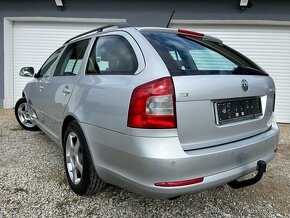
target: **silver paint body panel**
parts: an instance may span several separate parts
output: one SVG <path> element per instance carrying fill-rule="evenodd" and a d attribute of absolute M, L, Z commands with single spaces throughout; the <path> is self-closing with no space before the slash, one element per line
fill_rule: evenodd
<path fill-rule="evenodd" d="M 201 190 L 223 184 L 255 170 L 257 160 L 270 161 L 275 155 L 274 150 L 278 142 L 279 130 L 273 117 L 273 91 L 275 87 L 272 79 L 266 76 L 232 75 L 177 76 L 173 77 L 176 97 L 177 128 L 157 130 L 128 128 L 127 123 L 130 100 L 132 92 L 137 86 L 156 79 L 170 76 L 165 64 L 152 46 L 139 31 L 134 28 L 126 28 L 119 30 L 90 35 L 82 38 L 92 38 L 84 56 L 80 74 L 72 77 L 51 77 L 40 79 L 35 79 L 25 87 L 24 92 L 30 107 L 37 115 L 35 122 L 41 129 L 60 145 L 62 144 L 62 132 L 63 122 L 67 116 L 71 116 L 79 122 L 87 141 L 96 171 L 105 182 L 145 195 L 156 197 L 169 197 Z M 120 35 L 126 38 L 133 48 L 138 61 L 138 69 L 134 75 L 85 75 L 85 69 L 89 54 L 94 42 L 94 38 L 102 35 Z M 249 97 L 250 96 L 260 96 L 262 101 L 263 116 L 257 119 L 244 121 L 218 126 L 215 121 L 214 101 L 219 99 Z M 156 182 L 188 180 L 204 176 L 205 181 L 199 184 L 182 187 L 168 188 L 153 186 Z M 249 90 L 245 93 L 241 88 L 241 79 L 246 79 L 249 84 Z M 65 96 L 63 91 L 66 86 L 72 91 Z"/>

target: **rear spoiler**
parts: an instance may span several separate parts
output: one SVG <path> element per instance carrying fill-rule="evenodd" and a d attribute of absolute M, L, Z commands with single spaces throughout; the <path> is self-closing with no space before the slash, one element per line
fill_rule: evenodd
<path fill-rule="evenodd" d="M 142 32 L 143 31 L 161 32 L 171 33 L 180 35 L 190 37 L 199 38 L 203 40 L 213 42 L 219 44 L 223 44 L 223 42 L 221 39 L 208 35 L 201 33 L 188 30 L 182 29 L 163 28 L 154 27 L 145 27 L 141 28 L 138 28 L 138 30 Z"/>

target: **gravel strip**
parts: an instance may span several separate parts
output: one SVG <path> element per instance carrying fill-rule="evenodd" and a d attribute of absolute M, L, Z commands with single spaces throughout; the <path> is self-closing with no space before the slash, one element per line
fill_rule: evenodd
<path fill-rule="evenodd" d="M 245 217 L 290 217 L 290 147 L 290 125 L 280 125 L 281 133 L 278 155 L 268 166 L 268 170 L 262 181 L 253 186 L 237 190 L 232 189 L 226 185 L 206 191 L 185 196 L 173 201 L 149 199 L 109 185 L 104 191 L 91 197 L 81 197 L 76 195 L 70 190 L 65 176 L 61 149 L 42 132 L 31 132 L 23 130 L 16 122 L 13 110 L 0 110 L 0 213 L 0 217 L 54 217 L 58 216 L 71 217 L 194 217 Z"/>

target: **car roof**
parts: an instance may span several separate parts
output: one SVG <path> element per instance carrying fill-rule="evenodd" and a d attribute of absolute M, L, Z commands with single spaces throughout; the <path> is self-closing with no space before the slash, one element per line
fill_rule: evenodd
<path fill-rule="evenodd" d="M 170 28 L 154 27 L 131 27 L 129 24 L 125 23 L 120 23 L 116 24 L 111 24 L 103 26 L 97 28 L 83 33 L 71 38 L 64 43 L 64 45 L 68 44 L 72 42 L 78 41 L 93 35 L 96 35 L 103 32 L 109 32 L 119 30 L 119 29 L 132 28 L 139 31 L 140 32 L 157 32 L 168 33 L 185 35 L 191 37 L 198 37 L 203 39 L 201 40 L 204 40 L 214 42 L 221 44 L 223 44 L 223 41 L 215 37 L 205 34 L 188 30 Z"/>

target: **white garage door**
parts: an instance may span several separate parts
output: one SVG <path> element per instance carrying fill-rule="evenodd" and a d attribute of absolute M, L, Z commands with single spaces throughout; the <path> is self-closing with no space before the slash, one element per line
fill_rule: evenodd
<path fill-rule="evenodd" d="M 191 24 L 174 21 L 171 26 L 174 28 L 183 28 L 200 32 L 212 35 L 221 39 L 228 45 L 250 58 L 265 70 L 274 79 L 276 86 L 276 106 L 275 110 L 276 120 L 283 123 L 290 123 L 290 26 L 253 25 L 231 25 L 219 24 L 211 25 Z"/>
<path fill-rule="evenodd" d="M 19 76 L 19 72 L 22 67 L 30 66 L 35 68 L 36 73 L 44 62 L 50 55 L 53 52 L 63 44 L 67 40 L 72 37 L 89 30 L 94 29 L 108 23 L 79 23 L 57 22 L 14 22 L 13 31 L 13 50 L 14 58 L 13 62 L 14 68 L 13 67 L 14 78 L 13 82 L 14 86 L 13 88 L 14 104 L 21 97 L 23 88 L 27 82 L 31 80 L 31 78 L 24 78 Z"/>

